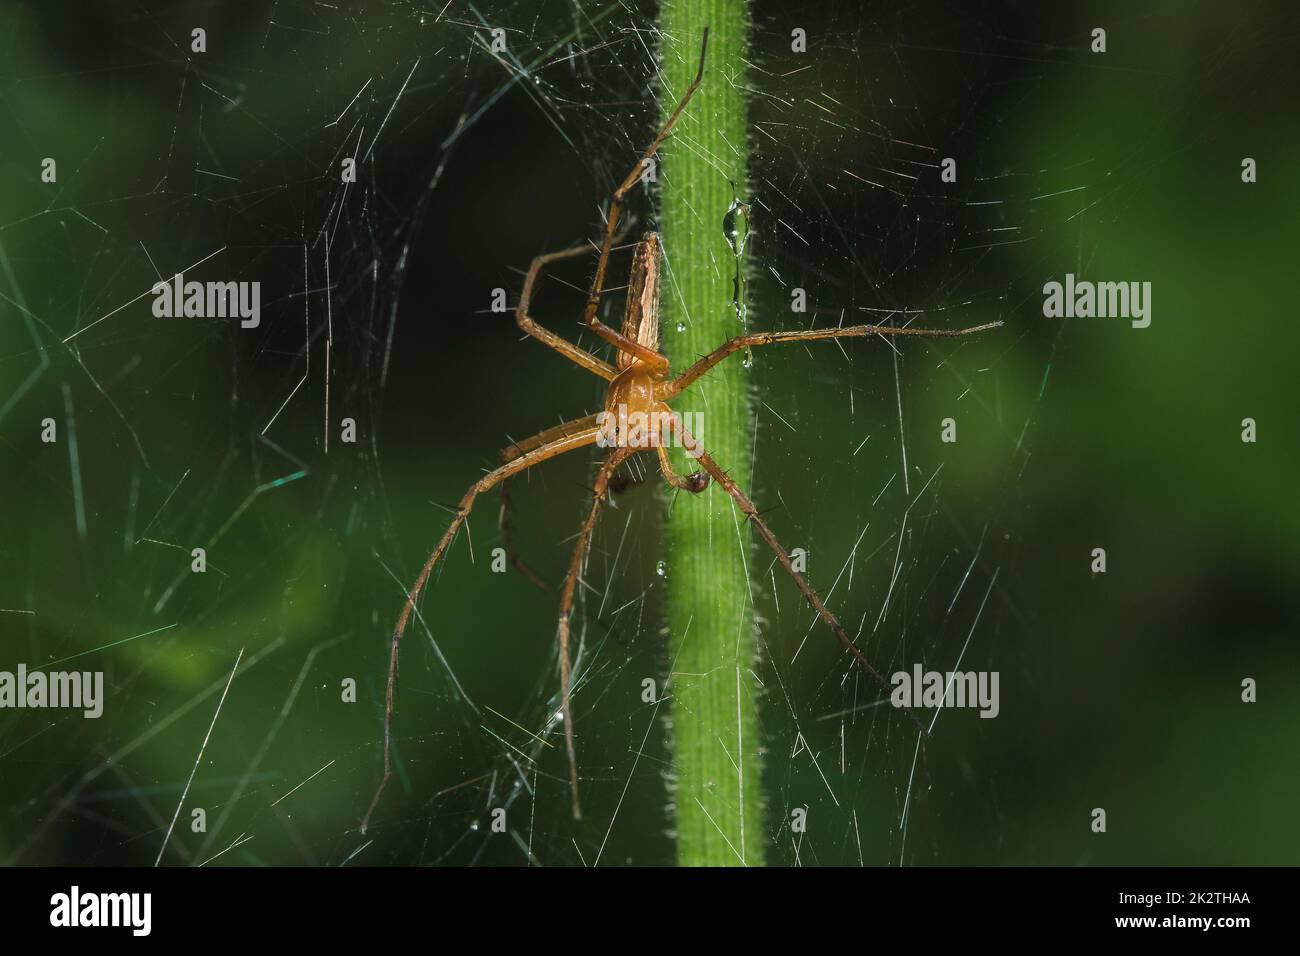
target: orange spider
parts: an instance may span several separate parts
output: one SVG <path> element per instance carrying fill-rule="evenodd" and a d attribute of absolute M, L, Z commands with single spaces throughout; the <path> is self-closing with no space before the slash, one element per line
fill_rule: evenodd
<path fill-rule="evenodd" d="M 680 417 L 667 404 L 719 362 L 738 350 L 766 344 L 870 336 L 962 336 L 1001 326 L 1000 321 L 955 331 L 867 325 L 818 330 L 752 333 L 732 338 L 673 378 L 667 357 L 659 351 L 660 243 L 657 233 L 648 233 L 635 247 L 622 331 L 616 330 L 598 320 L 597 312 L 624 199 L 677 122 L 702 82 L 708 34 L 704 29 L 698 73 L 651 145 L 613 194 L 596 269 L 582 318 L 586 327 L 618 350 L 615 367 L 537 324 L 527 311 L 538 275 L 546 264 L 588 252 L 588 244 L 536 257 L 527 272 L 515 316 L 520 329 L 609 383 L 602 412 L 558 425 L 504 448 L 499 466 L 474 483 L 461 500 L 454 517 L 409 592 L 392 636 L 384 724 L 384 774 L 360 828 L 363 834 L 392 774 L 391 734 L 400 641 L 421 590 L 467 518 L 478 495 L 495 487 L 501 488 L 503 537 L 513 564 L 538 585 L 550 590 L 513 552 L 508 539 L 506 482 L 510 477 L 557 456 L 594 445 L 613 448 L 596 472 L 591 508 L 581 528 L 560 595 L 557 635 L 561 686 L 561 704 L 574 818 L 581 819 L 570 690 L 569 625 L 576 585 L 598 515 L 616 469 L 634 454 L 654 450 L 665 478 L 673 486 L 696 494 L 705 490 L 712 478 L 733 498 L 820 617 L 830 627 L 845 649 L 887 693 L 891 688 L 798 571 L 749 498 L 685 428 Z M 682 477 L 673 470 L 664 444 L 675 438 L 703 470 Z M 662 428 L 635 429 L 619 426 L 637 418 L 664 423 Z"/>

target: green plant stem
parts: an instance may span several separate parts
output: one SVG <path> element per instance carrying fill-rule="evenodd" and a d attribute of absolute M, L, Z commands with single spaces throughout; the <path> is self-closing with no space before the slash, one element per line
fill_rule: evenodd
<path fill-rule="evenodd" d="M 757 645 L 747 565 L 752 561 L 751 530 L 725 490 L 714 483 L 700 495 L 675 494 L 666 517 L 668 611 L 672 676 L 672 744 L 674 755 L 676 832 L 679 865 L 761 865 L 764 859 L 756 681 L 753 672 Z M 660 223 L 667 268 L 662 297 L 662 338 L 673 367 L 679 370 L 741 330 L 733 297 L 733 278 L 746 273 L 723 229 L 734 200 L 747 197 L 746 75 L 748 16 L 744 0 L 663 0 L 661 12 L 663 89 L 661 103 L 665 117 L 694 77 L 704 27 L 710 30 L 704 81 L 663 151 L 660 181 Z M 739 354 L 714 369 L 674 403 L 678 411 L 703 413 L 703 445 L 744 489 L 753 471 L 749 436 L 752 418 L 747 369 Z M 692 472 L 695 465 L 674 451 L 676 467 Z"/>

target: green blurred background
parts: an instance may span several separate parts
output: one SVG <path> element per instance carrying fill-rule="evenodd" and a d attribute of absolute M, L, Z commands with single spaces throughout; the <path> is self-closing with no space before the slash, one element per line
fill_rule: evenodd
<path fill-rule="evenodd" d="M 59 661 L 105 672 L 109 700 L 98 722 L 64 712 L 0 711 L 0 860 L 21 864 L 153 863 L 192 770 L 194 777 L 162 859 L 171 864 L 664 864 L 672 860 L 666 709 L 641 702 L 642 679 L 667 676 L 658 520 L 667 499 L 652 479 L 616 499 L 595 539 L 579 621 L 584 686 L 574 699 L 588 819 L 569 820 L 555 702 L 554 601 L 515 574 L 492 574 L 497 500 L 484 498 L 435 583 L 403 648 L 395 747 L 398 772 L 366 836 L 357 827 L 378 781 L 387 641 L 407 587 L 464 490 L 506 442 L 599 407 L 600 385 L 489 311 L 494 288 L 515 296 L 529 258 L 596 234 L 605 197 L 653 133 L 654 9 L 649 4 L 437 1 L 425 4 L 4 2 L 0 26 L 0 670 Z M 808 550 L 810 580 L 884 666 L 989 669 L 1001 673 L 1000 718 L 943 712 L 925 744 L 862 681 L 757 552 L 769 864 L 1280 864 L 1300 861 L 1297 670 L 1295 365 L 1300 345 L 1290 288 L 1300 233 L 1297 17 L 1287 4 L 758 3 L 754 5 L 751 328 L 793 328 L 922 311 L 915 324 L 957 327 L 1001 318 L 1002 330 L 961 344 L 865 341 L 757 351 L 756 500 L 785 544 Z M 517 542 L 543 578 L 559 581 L 584 508 L 593 455 L 558 460 L 516 485 Z M 152 317 L 151 283 L 212 255 L 187 278 L 262 282 L 262 326 Z M 1153 283 L 1153 323 L 1042 317 L 1042 283 L 1065 275 Z M 577 262 L 541 286 L 538 314 L 571 338 L 590 262 Z M 200 762 L 195 761 L 239 652 L 244 655 Z M 958 159 L 958 183 L 939 182 L 937 160 Z M 793 287 L 807 289 L 811 314 L 790 314 Z M 958 420 L 957 445 L 939 443 L 940 419 Z M 358 157 L 358 182 L 339 182 L 344 156 Z M 1090 574 L 1092 548 L 1107 548 L 1108 573 Z M 1258 680 L 1259 703 L 1240 702 L 1242 678 Z M 210 569 L 191 574 L 189 550 L 203 546 Z M 508 53 L 490 53 L 491 27 L 505 28 Z M 189 52 L 193 27 L 207 29 L 207 53 Z M 1240 182 L 1245 156 L 1258 160 L 1259 182 Z M 793 809 L 808 808 L 808 832 L 790 832 Z M 57 159 L 57 183 L 40 182 L 42 158 Z M 1240 441 L 1242 418 L 1258 421 L 1258 443 Z M 1090 832 L 1092 808 L 1107 809 L 1107 833 Z M 1095 26 L 1107 29 L 1107 53 L 1088 50 Z M 492 809 L 507 809 L 508 833 L 490 831 Z M 40 442 L 42 419 L 56 420 L 58 442 Z M 358 441 L 341 443 L 341 419 L 355 419 Z M 792 29 L 807 31 L 808 52 L 791 52 Z"/>

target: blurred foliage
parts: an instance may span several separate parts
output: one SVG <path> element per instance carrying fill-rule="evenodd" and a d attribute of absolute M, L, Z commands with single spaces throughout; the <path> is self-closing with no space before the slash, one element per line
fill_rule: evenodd
<path fill-rule="evenodd" d="M 199 863 L 251 834 L 218 863 L 577 863 L 670 862 L 662 722 L 638 701 L 640 677 L 665 673 L 657 492 L 646 486 L 618 499 L 596 542 L 584 624 L 591 684 L 577 699 L 591 804 L 585 830 L 567 820 L 562 750 L 532 741 L 554 702 L 553 601 L 515 576 L 489 573 L 496 503 L 486 499 L 446 564 L 403 648 L 396 780 L 370 844 L 355 831 L 378 777 L 388 630 L 452 503 L 506 441 L 596 408 L 600 387 L 486 309 L 533 255 L 596 233 L 599 204 L 654 122 L 645 54 L 627 22 L 647 28 L 652 11 L 600 6 L 577 26 L 570 3 L 501 3 L 483 11 L 536 59 L 544 84 L 518 83 L 474 41 L 471 15 L 405 4 L 346 11 L 294 4 L 7 3 L 0 13 L 0 429 L 0 669 L 69 657 L 104 671 L 111 691 L 105 717 L 0 712 L 0 859 L 26 863 L 152 863 L 239 649 L 245 654 L 165 859 Z M 1005 5 L 983 12 L 939 4 L 756 4 L 756 135 L 755 327 L 792 325 L 787 286 L 807 282 L 821 322 L 886 295 L 947 324 L 1005 319 L 1003 331 L 953 349 L 908 344 L 898 361 L 882 342 L 755 353 L 759 414 L 754 495 L 783 541 L 809 547 L 811 579 L 845 618 L 870 630 L 889 587 L 900 526 L 909 558 L 878 654 L 949 669 L 989 592 L 964 663 L 1002 672 L 1000 719 L 945 712 L 914 763 L 915 734 L 873 709 L 847 724 L 826 715 L 870 702 L 784 583 L 759 568 L 771 863 L 953 863 L 1295 863 L 1297 655 L 1294 364 L 1300 345 L 1289 282 L 1298 245 L 1295 15 L 1285 4 Z M 585 502 L 591 457 L 573 456 L 517 483 L 518 535 L 532 565 L 558 581 Z M 246 336 L 221 323 L 155 321 L 141 290 L 224 246 L 203 277 L 263 280 L 264 327 Z M 1041 285 L 1066 273 L 1153 282 L 1153 325 L 1042 318 Z M 930 183 L 901 198 L 835 172 L 877 169 L 906 134 L 960 161 L 959 203 Z M 537 801 L 512 797 L 513 838 L 487 838 L 488 811 L 510 792 L 514 751 L 539 752 Z M 538 306 L 550 326 L 571 335 L 586 263 L 559 270 Z M 992 198 L 1023 241 L 964 251 Z M 362 183 L 342 197 L 337 163 L 382 130 Z M 330 419 L 356 417 L 361 441 L 324 447 L 328 341 Z M 854 121 L 817 125 L 813 106 L 788 114 L 826 91 Z M 810 831 L 797 851 L 781 826 L 792 806 L 810 806 Z M 788 48 L 791 25 L 807 28 L 816 69 L 801 71 Z M 899 377 L 912 494 L 900 490 Z M 865 524 L 871 534 L 849 580 L 834 582 Z M 189 28 L 208 23 L 208 57 L 186 57 Z M 208 544 L 210 572 L 189 574 L 189 548 Z M 938 419 L 956 413 L 959 444 L 939 444 Z M 1109 26 L 1104 60 L 1085 48 L 1095 24 Z M 211 836 L 189 832 L 188 809 L 206 806 Z M 58 185 L 38 182 L 42 157 L 58 157 Z M 1259 160 L 1259 183 L 1240 183 L 1241 157 Z M 1244 676 L 1259 680 L 1259 704 L 1239 703 Z M 1109 811 L 1105 837 L 1087 829 L 1094 806 Z M 1095 546 L 1108 549 L 1108 574 L 1087 571 Z M 1238 440 L 1244 416 L 1260 422 L 1257 445 Z M 60 442 L 39 443 L 44 417 L 58 422 Z M 358 704 L 339 702 L 344 678 L 358 681 Z M 910 500 L 933 474 L 936 483 L 900 525 Z M 621 42 L 579 57 L 605 30 Z M 440 652 L 478 709 L 457 697 Z"/>

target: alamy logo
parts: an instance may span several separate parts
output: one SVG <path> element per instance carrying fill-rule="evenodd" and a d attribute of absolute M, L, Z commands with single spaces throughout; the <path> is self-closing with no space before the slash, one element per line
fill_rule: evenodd
<path fill-rule="evenodd" d="M 648 448 L 667 447 L 675 440 L 690 458 L 697 459 L 703 452 L 702 437 L 704 428 L 703 413 L 660 411 L 645 412 L 636 410 L 630 411 L 626 404 L 619 404 L 616 411 L 605 410 L 597 414 L 596 423 L 600 430 L 597 440 L 597 447 Z M 690 445 L 683 439 L 683 430 L 695 440 Z"/>
<path fill-rule="evenodd" d="M 260 282 L 200 282 L 196 281 L 184 282 L 183 275 L 177 273 L 170 282 L 163 280 L 155 283 L 151 290 L 154 296 L 153 315 L 160 318 L 241 318 L 241 328 L 256 328 L 260 322 Z"/>
<path fill-rule="evenodd" d="M 1065 282 L 1049 281 L 1043 287 L 1044 296 L 1043 315 L 1050 318 L 1071 317 L 1112 317 L 1129 318 L 1133 328 L 1147 328 L 1151 323 L 1151 282 L 1106 282 L 1076 281 L 1074 274 L 1067 274 Z"/>
<path fill-rule="evenodd" d="M 54 927 L 131 927 L 134 936 L 148 936 L 151 931 L 151 893 L 82 893 L 77 885 L 73 885 L 68 893 L 56 893 L 51 898 L 50 924 Z"/>
<path fill-rule="evenodd" d="M 953 672 L 923 671 L 921 664 L 915 664 L 912 672 L 898 671 L 891 676 L 891 703 L 897 708 L 923 707 L 928 708 L 951 707 L 980 708 L 980 718 L 996 718 L 1000 712 L 999 691 L 999 672 Z"/>
<path fill-rule="evenodd" d="M 19 663 L 16 672 L 0 671 L 0 708 L 66 708 L 83 709 L 85 718 L 99 718 L 103 711 L 103 672 L 58 672 L 28 671 L 27 665 Z"/>

